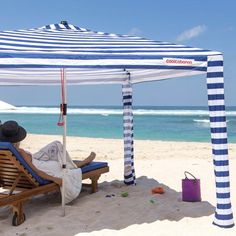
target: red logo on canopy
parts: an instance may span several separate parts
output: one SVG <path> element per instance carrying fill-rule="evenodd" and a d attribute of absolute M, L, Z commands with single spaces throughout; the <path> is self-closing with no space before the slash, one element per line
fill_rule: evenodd
<path fill-rule="evenodd" d="M 165 63 L 170 64 L 186 65 L 191 65 L 193 64 L 193 60 L 189 59 L 183 59 L 169 58 L 164 58 Z"/>

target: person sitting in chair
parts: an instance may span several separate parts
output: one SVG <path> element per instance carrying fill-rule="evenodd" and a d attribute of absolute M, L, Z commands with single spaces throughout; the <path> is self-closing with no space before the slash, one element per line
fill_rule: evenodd
<path fill-rule="evenodd" d="M 57 183 L 57 184 L 61 185 L 61 180 L 63 173 L 62 169 L 63 161 L 63 144 L 59 141 L 54 141 L 48 144 L 37 152 L 33 154 L 24 149 L 20 148 L 20 142 L 25 139 L 27 134 L 26 130 L 15 121 L 11 120 L 0 125 L 0 141 L 4 142 L 8 142 L 12 143 L 15 148 L 30 166 L 39 176 Z M 93 161 L 96 155 L 93 151 L 88 157 L 81 161 L 74 163 L 67 151 L 66 150 L 66 166 L 67 166 L 65 178 L 65 202 L 67 203 L 71 201 L 76 198 L 79 194 L 81 190 L 82 184 L 82 173 L 80 167 L 88 164 Z"/>

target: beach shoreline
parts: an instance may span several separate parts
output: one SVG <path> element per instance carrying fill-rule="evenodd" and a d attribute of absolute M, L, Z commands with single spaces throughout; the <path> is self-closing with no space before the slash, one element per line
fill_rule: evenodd
<path fill-rule="evenodd" d="M 90 195 L 84 188 L 78 198 L 66 207 L 66 216 L 61 218 L 60 194 L 49 194 L 29 200 L 25 205 L 26 221 L 18 227 L 11 226 L 11 216 L 9 208 L 0 208 L 0 234 L 8 236 L 17 235 L 109 235 L 188 235 L 194 236 L 201 235 L 235 235 L 235 227 L 230 229 L 222 229 L 212 224 L 214 216 L 215 200 L 215 189 L 214 170 L 210 143 L 190 142 L 174 142 L 143 140 L 134 140 L 135 167 L 137 182 L 137 186 L 124 186 L 123 181 L 123 139 L 84 138 L 68 136 L 67 141 L 67 149 L 73 159 L 80 159 L 89 155 L 91 151 L 97 152 L 96 160 L 109 162 L 110 172 L 102 175 L 99 181 L 99 192 Z M 202 202 L 194 203 L 189 203 L 181 201 L 181 182 L 185 169 L 201 179 L 201 188 Z M 22 148 L 26 149 L 33 153 L 48 143 L 55 140 L 63 141 L 61 135 L 44 135 L 28 134 L 26 139 L 22 143 Z M 235 171 L 236 165 L 236 148 L 235 144 L 229 144 L 230 171 L 232 204 L 234 213 L 236 212 L 236 175 Z M 165 193 L 161 195 L 151 193 L 151 189 L 157 186 L 164 187 Z M 129 196 L 125 198 L 121 196 L 121 192 L 128 192 Z M 113 197 L 106 197 L 108 195 Z"/>

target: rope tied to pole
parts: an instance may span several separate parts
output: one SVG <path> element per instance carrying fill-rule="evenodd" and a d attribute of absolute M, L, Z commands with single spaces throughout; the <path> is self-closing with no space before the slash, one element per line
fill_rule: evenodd
<path fill-rule="evenodd" d="M 57 123 L 58 126 L 64 126 L 64 122 L 62 118 L 63 115 L 66 115 L 67 111 L 67 104 L 65 102 L 65 94 L 64 87 L 65 81 L 64 72 L 64 68 L 62 68 L 61 70 L 60 68 L 61 76 L 61 99 L 62 101 L 60 105 L 60 112 L 59 119 Z"/>

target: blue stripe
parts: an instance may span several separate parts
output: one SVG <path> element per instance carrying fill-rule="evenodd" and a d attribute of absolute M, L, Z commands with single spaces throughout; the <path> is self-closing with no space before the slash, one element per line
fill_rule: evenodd
<path fill-rule="evenodd" d="M 215 94 L 211 95 L 208 95 L 208 100 L 223 100 L 224 98 L 224 94 Z"/>
<path fill-rule="evenodd" d="M 209 83 L 211 84 L 207 84 L 207 89 L 213 89 L 224 88 L 224 83 Z"/>
<path fill-rule="evenodd" d="M 132 178 L 133 177 L 133 173 L 129 174 L 131 175 L 124 175 L 124 178 L 127 179 Z"/>
<path fill-rule="evenodd" d="M 216 187 L 221 188 L 225 188 L 230 187 L 230 183 L 228 182 L 216 182 Z"/>
<path fill-rule="evenodd" d="M 89 54 L 72 54 L 74 55 L 63 53 L 60 54 L 56 53 L 56 54 L 52 52 L 53 53 L 22 53 L 24 54 L 16 53 L 0 53 L 0 57 L 3 58 L 27 58 L 48 59 L 72 59 L 77 60 L 75 59 L 82 60 L 88 60 L 109 59 L 107 60 L 114 59 L 120 59 L 141 60 L 153 60 L 160 59 L 160 55 L 139 55 L 129 54 L 128 52 L 122 55 L 108 54 L 104 55 L 100 53 L 101 54 L 93 54 L 95 55 Z M 185 66 L 182 65 L 178 66 L 173 66 L 176 67 L 181 67 L 182 69 L 195 68 L 194 66 Z M 196 68 L 201 68 L 200 70 L 206 71 L 206 67 L 198 67 Z M 164 68 L 168 67 L 173 67 L 172 65 L 163 65 Z"/>
<path fill-rule="evenodd" d="M 229 165 L 229 161 L 227 160 L 217 161 L 215 160 L 213 161 L 215 166 L 225 166 Z"/>
<path fill-rule="evenodd" d="M 22 65 L 16 64 L 12 64 L 4 65 L 0 64 L 0 68 L 76 68 L 99 69 L 122 69 L 165 69 L 170 70 L 168 69 L 185 70 L 204 71 L 207 69 L 204 67 L 198 67 L 170 66 L 147 65 L 137 64 L 139 65 L 128 65 L 130 64 L 119 65 L 113 64 L 115 65 L 100 65 L 102 64 L 96 65 L 51 65 L 47 65 L 39 64 L 41 65 L 33 64 L 20 64 Z"/>
<path fill-rule="evenodd" d="M 227 155 L 228 153 L 228 149 L 224 149 L 218 150 L 213 149 L 212 152 L 214 155 Z"/>
<path fill-rule="evenodd" d="M 125 182 L 127 181 L 125 179 L 124 182 L 126 185 L 135 185 L 136 184 L 134 180 L 129 182 Z"/>
<path fill-rule="evenodd" d="M 211 128 L 211 133 L 226 133 L 227 132 L 227 128 L 225 127 L 221 127 L 219 128 Z"/>
<path fill-rule="evenodd" d="M 223 77 L 223 72 L 208 72 L 207 74 L 207 78 L 219 77 Z"/>
<path fill-rule="evenodd" d="M 223 66 L 223 61 L 221 60 L 219 61 L 208 61 L 208 67 L 215 66 Z"/>
<path fill-rule="evenodd" d="M 42 65 L 34 64 L 20 64 L 22 65 L 16 64 L 12 64 L 4 65 L 0 64 L 0 68 L 79 68 L 90 69 L 88 68 L 95 69 L 128 69 L 165 69 L 169 70 L 170 69 L 183 70 L 206 71 L 206 68 L 204 67 L 198 67 L 170 66 L 149 65 L 142 64 L 134 65 L 125 64 L 121 65 L 113 64 L 115 65 L 100 65 L 102 64 L 94 65 L 47 65 L 40 64 Z"/>
<path fill-rule="evenodd" d="M 231 207 L 231 203 L 227 204 L 217 204 L 217 209 L 230 209 Z"/>
<path fill-rule="evenodd" d="M 71 28 L 68 24 L 64 24 L 65 28 L 67 29 L 71 29 Z"/>
<path fill-rule="evenodd" d="M 136 52 L 143 53 L 157 53 L 160 51 L 156 50 L 132 50 L 136 48 L 136 47 L 123 47 L 119 47 L 119 49 L 124 48 L 128 48 L 125 50 L 106 50 L 109 49 L 115 49 L 115 47 L 96 46 L 96 49 L 100 49 L 99 50 L 99 53 L 109 54 L 110 53 L 115 53 L 113 54 L 120 53 L 138 53 Z M 66 47 L 59 47 L 66 50 L 70 52 L 76 52 L 80 53 L 82 52 L 87 53 L 85 52 L 92 53 L 97 53 L 98 51 L 98 50 L 94 50 L 93 51 L 94 47 L 80 47 L 72 48 L 70 46 Z M 193 59 L 196 61 L 205 61 L 205 55 L 204 57 L 192 56 L 185 56 L 175 55 L 174 57 L 178 59 L 178 58 L 183 59 Z M 38 50 L 44 52 L 53 53 L 54 50 L 58 49 L 58 47 L 50 47 L 52 46 L 47 47 L 45 47 L 50 49 L 46 50 L 44 46 L 42 47 L 35 46 L 35 50 Z M 14 51 L 24 52 L 26 50 L 24 49 L 14 49 Z M 6 52 L 10 49 L 6 48 L 1 48 L 0 46 L 0 50 L 4 52 L 5 50 Z M 162 59 L 167 56 L 160 56 L 159 60 L 160 59 Z M 162 51 L 159 52 L 163 52 L 163 49 Z M 116 49 L 118 49 L 117 46 Z M 137 47 L 137 48 L 141 48 L 139 47 Z M 174 51 L 169 51 L 172 52 Z"/>
<path fill-rule="evenodd" d="M 223 199 L 230 198 L 230 193 L 216 193 L 217 198 Z"/>
<path fill-rule="evenodd" d="M 226 121 L 226 117 L 224 116 L 220 116 L 218 117 L 210 117 L 210 122 L 225 122 Z"/>
<path fill-rule="evenodd" d="M 227 144 L 227 138 L 221 138 L 217 139 L 211 139 L 213 145 L 214 144 Z"/>
<path fill-rule="evenodd" d="M 225 105 L 212 105 L 214 106 L 209 106 L 209 111 L 224 111 L 225 109 Z"/>
<path fill-rule="evenodd" d="M 90 45 L 95 45 L 101 43 L 106 43 L 105 47 L 108 45 L 120 46 L 122 48 L 123 43 L 124 43 L 128 44 L 127 45 L 123 47 L 128 47 L 129 43 L 130 45 L 129 49 L 131 49 L 136 47 L 141 48 L 139 47 L 146 48 L 145 50 L 149 52 L 152 51 L 152 48 L 156 48 L 155 52 L 161 53 L 166 52 L 171 52 L 175 53 L 182 52 L 190 53 L 195 52 L 209 52 L 209 50 L 191 50 L 183 48 L 180 47 L 179 50 L 174 51 L 168 48 L 172 48 L 168 46 L 163 47 L 159 47 L 159 45 L 149 41 L 145 42 L 138 40 L 126 40 L 122 39 L 116 40 L 109 37 L 105 38 L 95 38 L 91 41 L 91 37 L 85 38 L 82 39 L 80 35 L 75 35 L 73 41 L 70 37 L 66 37 L 69 35 L 62 36 L 52 37 L 52 39 L 50 35 L 47 37 L 33 37 L 33 39 L 37 39 L 37 41 L 32 40 L 32 37 L 28 37 L 30 38 L 19 36 L 18 38 L 12 39 L 13 38 L 0 37 L 0 40 L 6 40 L 8 41 L 4 43 L 0 43 L 0 45 L 16 46 L 21 47 L 39 47 L 44 46 L 42 47 L 60 46 L 65 45 L 63 46 Z M 37 45 L 27 45 L 21 43 L 26 43 L 30 44 L 33 43 Z M 160 49 L 165 49 L 166 47 L 166 50 L 157 50 Z M 40 45 L 43 44 L 48 44 L 47 46 L 45 45 Z M 77 40 L 80 38 L 82 40 Z M 14 36 L 9 36 L 12 37 L 16 37 Z M 150 50 L 147 49 L 150 48 Z"/>
<path fill-rule="evenodd" d="M 230 228 L 234 227 L 234 224 L 226 225 L 220 225 L 214 222 L 213 221 L 213 225 L 215 225 L 222 228 Z"/>
<path fill-rule="evenodd" d="M 132 95 L 125 95 L 124 94 L 123 99 L 132 99 Z"/>
<path fill-rule="evenodd" d="M 54 25 L 58 31 L 59 30 L 62 28 L 58 25 L 60 24 L 54 24 Z"/>
<path fill-rule="evenodd" d="M 213 171 L 215 172 L 215 176 L 218 177 L 228 177 L 229 175 L 229 171 Z"/>
<path fill-rule="evenodd" d="M 164 49 L 170 47 L 160 47 L 159 44 L 153 43 L 149 41 L 145 42 L 133 40 L 115 40 L 109 37 L 109 38 L 102 40 L 98 38 L 91 40 L 91 37 L 85 38 L 85 40 L 76 40 L 77 39 L 85 36 L 81 35 L 76 35 L 70 38 L 69 38 L 67 34 L 64 35 L 58 35 L 58 39 L 54 37 L 49 36 L 48 38 L 40 38 L 43 41 L 35 41 L 25 40 L 24 41 L 22 36 L 21 38 L 22 40 L 13 40 L 5 38 L 0 38 L 0 39 L 9 41 L 7 42 L 0 42 L 0 45 L 16 46 L 20 47 L 24 47 L 35 48 L 35 47 L 50 48 L 53 46 L 58 48 L 59 45 L 61 49 L 65 47 L 61 47 L 63 43 L 64 45 L 69 47 L 74 46 L 87 46 L 91 45 L 92 46 L 96 46 L 96 44 L 103 43 L 105 42 L 104 46 L 101 47 L 106 48 L 108 48 L 112 46 L 120 46 L 115 48 L 118 48 L 116 49 L 123 48 L 131 48 L 129 49 L 138 48 L 142 48 L 146 50 L 150 48 L 150 52 L 152 48 L 156 48 L 158 51 L 160 53 L 168 52 L 169 51 L 167 50 L 158 50 L 160 48 Z M 176 51 L 170 50 L 169 52 L 172 52 L 175 54 L 179 52 L 186 52 L 186 56 L 194 57 L 193 56 L 195 55 L 188 55 L 188 52 L 191 52 L 190 50 L 184 50 L 184 47 L 183 50 L 180 50 Z M 192 52 L 205 52 L 209 52 L 206 50 L 192 50 Z M 203 58 L 203 56 L 206 60 L 206 55 L 196 55 L 197 58 Z M 23 44 L 19 43 L 21 42 L 30 43 L 35 43 L 35 45 Z M 166 58 L 171 57 L 171 59 L 173 55 L 165 55 Z M 66 41 L 64 42 L 55 42 L 56 40 L 60 41 Z M 127 43 L 127 45 L 123 46 L 124 45 L 120 43 Z M 74 40 L 69 40 L 72 38 L 76 39 Z M 37 39 L 39 37 L 34 37 Z M 45 44 L 50 44 L 48 45 L 43 45 Z M 50 39 L 54 39 L 54 41 L 52 40 Z M 182 56 L 184 55 L 179 55 Z"/>
<path fill-rule="evenodd" d="M 227 215 L 223 215 L 215 213 L 215 217 L 220 220 L 229 220 L 233 219 L 233 214 L 232 213 Z"/>

